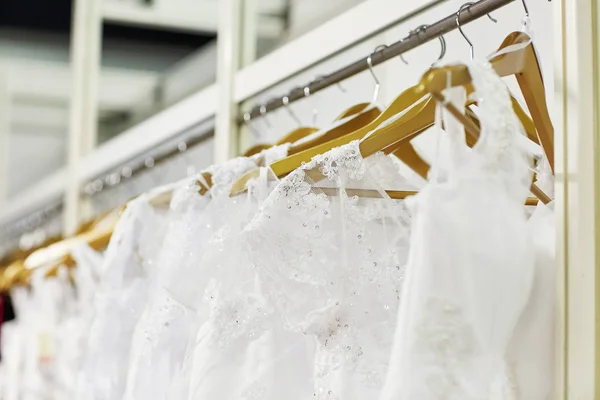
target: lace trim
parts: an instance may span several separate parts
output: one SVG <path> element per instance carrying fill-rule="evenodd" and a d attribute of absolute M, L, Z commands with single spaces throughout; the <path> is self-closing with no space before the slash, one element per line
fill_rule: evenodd
<path fill-rule="evenodd" d="M 447 399 L 458 400 L 473 399 L 463 386 L 457 371 L 463 370 L 469 358 L 479 351 L 478 342 L 471 327 L 467 322 L 460 306 L 452 301 L 438 298 L 428 298 L 426 305 L 426 312 L 421 318 L 421 322 L 417 326 L 415 350 L 419 352 L 428 360 L 434 360 L 429 364 L 437 366 L 430 369 L 426 377 L 426 383 L 429 389 L 436 399 Z"/>
<path fill-rule="evenodd" d="M 376 174 L 374 182 L 379 183 L 392 175 L 397 180 L 399 175 L 389 157 L 382 154 L 373 157 L 374 169 L 361 155 L 357 141 L 316 157 L 283 179 L 269 197 L 256 217 L 245 229 L 245 237 L 271 299 L 283 316 L 287 329 L 315 336 L 318 343 L 315 368 L 315 398 L 321 400 L 339 399 L 334 384 L 341 369 L 351 379 L 360 379 L 365 387 L 380 387 L 385 374 L 392 342 L 393 327 L 390 321 L 394 321 L 399 300 L 401 283 L 404 277 L 403 257 L 407 252 L 408 234 L 407 229 L 396 229 L 410 221 L 404 203 L 385 198 L 385 206 L 376 201 L 362 203 L 360 197 L 347 195 L 343 187 L 347 179 L 357 182 L 364 179 L 367 170 Z M 337 197 L 329 197 L 312 186 L 308 171 L 316 168 L 339 188 Z M 253 253 L 252 249 L 266 247 L 274 250 L 272 255 Z M 286 215 L 286 226 L 280 226 L 278 215 Z M 376 229 L 385 240 L 376 240 L 371 229 Z M 344 263 L 340 259 L 346 251 L 349 259 Z M 342 232 L 334 227 L 342 223 Z"/>
<path fill-rule="evenodd" d="M 252 341 L 269 328 L 269 323 L 274 311 L 260 299 L 252 295 L 233 296 L 227 299 L 220 298 L 217 281 L 211 280 L 205 293 L 205 299 L 211 307 L 210 318 L 215 329 L 212 335 L 212 341 L 214 345 L 223 350 L 230 348 L 234 343 L 240 340 Z"/>

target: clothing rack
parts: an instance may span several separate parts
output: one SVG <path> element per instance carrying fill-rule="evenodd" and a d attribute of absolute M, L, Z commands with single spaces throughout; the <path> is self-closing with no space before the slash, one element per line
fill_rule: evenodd
<path fill-rule="evenodd" d="M 436 39 L 458 28 L 457 20 L 463 26 L 511 3 L 516 0 L 480 0 L 430 25 L 423 25 L 409 34 L 409 36 L 369 55 L 369 57 L 359 60 L 339 70 L 327 75 L 322 76 L 302 87 L 294 89 L 287 94 L 254 107 L 238 118 L 239 124 L 261 117 L 267 113 L 288 105 L 291 103 L 313 94 L 369 69 L 374 66 L 401 55 L 426 43 Z"/>

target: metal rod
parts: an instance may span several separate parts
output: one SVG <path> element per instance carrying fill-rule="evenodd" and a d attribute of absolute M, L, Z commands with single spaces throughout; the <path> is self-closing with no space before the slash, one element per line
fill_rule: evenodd
<path fill-rule="evenodd" d="M 239 123 L 247 122 L 261 116 L 266 112 L 273 111 L 284 106 L 282 98 L 286 97 L 289 104 L 306 97 L 306 92 L 313 94 L 369 69 L 366 57 L 328 75 L 322 77 L 308 84 L 293 90 L 286 95 L 281 96 L 266 103 L 255 107 L 238 118 Z M 407 37 L 385 48 L 370 55 L 371 66 L 375 66 L 420 46 L 439 37 L 457 29 L 456 21 L 457 13 L 453 13 L 445 18 L 436 22 L 421 30 L 415 31 Z M 459 15 L 461 26 L 463 26 L 515 1 L 516 0 L 481 0 L 462 10 Z M 265 111 L 261 114 L 261 108 Z"/>

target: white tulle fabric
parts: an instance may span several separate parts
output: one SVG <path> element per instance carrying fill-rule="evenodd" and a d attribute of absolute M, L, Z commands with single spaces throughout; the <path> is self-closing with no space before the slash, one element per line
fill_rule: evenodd
<path fill-rule="evenodd" d="M 273 330 L 272 311 L 256 286 L 255 272 L 246 255 L 241 250 L 240 232 L 256 213 L 260 205 L 275 185 L 267 168 L 261 168 L 260 176 L 248 184 L 250 188 L 247 196 L 224 199 L 211 205 L 211 211 L 220 214 L 227 222 L 209 240 L 206 252 L 197 266 L 205 277 L 197 283 L 204 293 L 204 297 L 196 307 L 197 313 L 208 316 L 197 332 L 192 355 L 191 378 L 189 389 L 189 399 L 203 399 L 210 398 L 221 399 L 306 398 L 295 396 L 302 388 L 289 385 L 291 377 L 298 377 L 308 366 L 303 359 L 305 349 L 300 347 L 279 330 Z M 277 364 L 279 359 L 289 361 Z"/>
<path fill-rule="evenodd" d="M 259 277 L 258 285 L 268 304 L 267 311 L 276 328 L 287 331 L 292 343 L 303 343 L 300 337 L 305 336 L 313 345 L 302 344 L 310 361 L 308 370 L 281 383 L 297 390 L 288 390 L 274 382 L 257 380 L 254 393 L 242 398 L 265 399 L 290 398 L 294 399 L 345 400 L 377 398 L 386 372 L 407 252 L 409 218 L 402 202 L 390 199 L 383 189 L 406 189 L 411 187 L 399 174 L 389 155 L 377 154 L 367 159 L 362 158 L 356 141 L 317 157 L 282 180 L 264 203 L 259 213 L 245 229 L 241 237 Z M 262 315 L 257 315 L 253 303 L 245 302 L 244 317 L 257 332 L 263 332 Z M 362 190 L 361 194 L 372 196 L 359 198 L 354 190 Z M 293 364 L 294 360 L 288 359 L 286 364 Z"/>
<path fill-rule="evenodd" d="M 196 307 L 202 298 L 204 285 L 207 281 L 205 271 L 198 264 L 212 244 L 210 238 L 230 220 L 226 216 L 235 211 L 235 201 L 229 201 L 229 189 L 236 179 L 245 173 L 257 167 L 257 163 L 269 163 L 286 155 L 289 146 L 285 145 L 266 150 L 250 159 L 242 157 L 231 160 L 224 164 L 211 167 L 208 171 L 212 176 L 211 190 L 202 197 L 199 193 L 200 188 L 196 183 L 202 175 L 188 180 L 174 193 L 169 211 L 164 246 L 157 259 L 156 274 L 151 278 L 148 301 L 134 331 L 124 400 L 135 400 L 177 398 L 186 399 L 189 383 L 189 367 L 184 370 L 185 359 L 192 335 L 206 318 Z"/>
<path fill-rule="evenodd" d="M 535 269 L 533 283 L 527 304 L 520 318 L 508 348 L 506 358 L 506 371 L 512 383 L 513 392 L 501 400 L 537 399 L 548 400 L 556 398 L 553 394 L 555 355 L 555 345 L 556 263 L 556 233 L 554 207 L 553 203 L 546 205 L 539 203 L 528 221 L 528 230 L 532 241 L 535 254 Z M 546 158 L 541 160 L 536 183 L 547 194 L 553 197 L 553 176 Z"/>
<path fill-rule="evenodd" d="M 166 211 L 154 208 L 150 203 L 151 199 L 164 192 L 172 189 L 172 184 L 155 190 L 129 202 L 114 231 L 105 255 L 100 277 L 101 283 L 94 301 L 94 315 L 87 344 L 85 364 L 80 375 L 78 385 L 81 389 L 79 399 L 84 400 L 111 400 L 122 399 L 124 394 L 134 329 L 148 299 L 149 288 L 152 276 L 156 273 L 156 261 L 165 238 L 166 228 Z"/>
<path fill-rule="evenodd" d="M 94 302 L 98 287 L 100 270 L 103 262 L 103 256 L 85 244 L 80 244 L 70 252 L 77 266 L 72 271 L 74 286 L 68 285 L 65 289 L 66 298 L 61 310 L 63 315 L 59 324 L 57 340 L 58 344 L 56 373 L 58 381 L 64 389 L 62 398 L 67 399 L 85 398 L 86 388 L 78 387 L 78 380 L 86 360 L 86 345 L 92 323 Z"/>
<path fill-rule="evenodd" d="M 77 310 L 73 308 L 74 293 L 65 273 L 58 278 L 49 280 L 44 277 L 46 269 L 37 269 L 31 276 L 31 288 L 17 287 L 11 293 L 17 318 L 3 326 L 2 348 L 3 354 L 2 370 L 5 380 L 0 398 L 8 400 L 55 400 L 67 398 L 73 398 L 75 387 L 73 379 L 76 373 L 81 349 L 76 349 L 76 344 L 67 342 L 65 328 L 74 327 L 68 333 L 76 341 L 82 325 L 70 323 L 82 315 L 75 314 Z"/>
<path fill-rule="evenodd" d="M 482 128 L 481 136 L 472 151 L 465 145 L 463 127 L 451 116 L 446 115 L 445 124 L 450 141 L 450 159 L 444 183 L 438 179 L 441 174 L 434 172 L 432 181 L 412 200 L 413 227 L 407 273 L 397 323 L 394 348 L 385 388 L 380 398 L 386 400 L 458 400 L 509 399 L 516 398 L 515 381 L 508 376 L 505 357 L 516 327 L 530 296 L 534 273 L 534 255 L 523 207 L 529 184 L 529 159 L 515 138 L 523 131 L 512 110 L 508 90 L 488 63 L 474 62 L 469 67 L 476 91 Z M 464 102 L 464 92 L 447 94 L 457 99 L 459 109 Z"/>

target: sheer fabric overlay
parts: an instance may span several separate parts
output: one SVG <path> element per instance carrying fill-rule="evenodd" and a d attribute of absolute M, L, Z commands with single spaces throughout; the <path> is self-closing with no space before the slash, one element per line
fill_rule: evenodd
<path fill-rule="evenodd" d="M 377 154 L 367 159 L 361 157 L 357 141 L 317 157 L 282 180 L 264 203 L 259 213 L 244 230 L 243 237 L 250 258 L 258 274 L 260 287 L 285 331 L 308 337 L 316 346 L 312 355 L 312 375 L 309 382 L 310 391 L 297 398 L 334 399 L 360 399 L 376 397 L 384 378 L 392 342 L 392 332 L 403 279 L 409 232 L 410 219 L 403 202 L 390 199 L 384 190 L 410 186 L 399 174 L 389 156 Z M 356 196 L 356 190 L 371 194 L 371 198 Z"/>
<path fill-rule="evenodd" d="M 256 168 L 259 162 L 271 162 L 286 155 L 288 146 L 284 145 L 266 150 L 251 158 L 240 157 L 207 169 L 212 177 L 212 185 L 208 193 L 200 196 L 197 181 L 202 179 L 202 175 L 194 177 L 179 185 L 173 195 L 165 227 L 164 244 L 156 259 L 156 271 L 150 280 L 148 301 L 134 330 L 124 399 L 131 400 L 142 400 L 150 398 L 187 398 L 190 375 L 189 365 L 184 368 L 188 355 L 193 347 L 192 337 L 207 316 L 205 312 L 198 308 L 207 281 L 206 272 L 198 263 L 215 244 L 208 239 L 222 229 L 227 229 L 228 214 L 236 211 L 236 201 L 229 202 L 229 190 L 234 181 L 245 173 Z"/>

